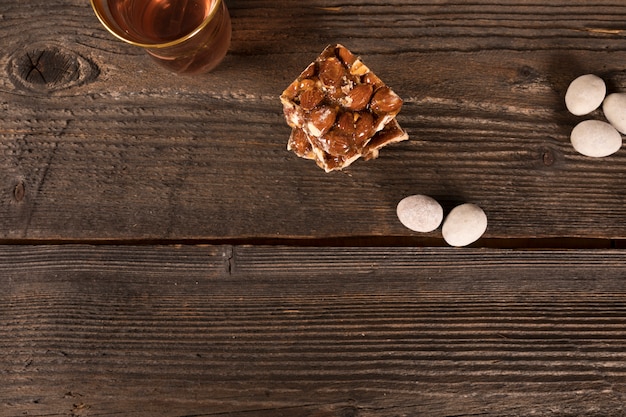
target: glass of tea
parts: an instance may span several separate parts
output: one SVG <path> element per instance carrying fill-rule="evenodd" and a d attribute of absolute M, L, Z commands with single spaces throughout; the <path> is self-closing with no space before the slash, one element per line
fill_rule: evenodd
<path fill-rule="evenodd" d="M 230 45 L 231 35 L 231 23 L 229 13 L 223 0 L 90 0 L 93 8 L 99 20 L 114 36 L 130 44 L 144 48 L 159 64 L 175 72 L 189 74 L 208 72 L 216 67 L 223 59 Z"/>

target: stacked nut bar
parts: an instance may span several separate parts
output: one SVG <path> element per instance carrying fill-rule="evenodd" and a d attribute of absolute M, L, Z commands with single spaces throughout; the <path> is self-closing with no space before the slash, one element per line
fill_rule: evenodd
<path fill-rule="evenodd" d="M 408 139 L 408 135 L 397 122 L 396 117 L 402 105 L 402 99 L 387 86 L 366 66 L 346 48 L 339 44 L 328 46 L 313 63 L 312 62 L 280 96 L 287 122 L 292 129 L 287 148 L 300 157 L 315 160 L 317 164 L 327 172 L 344 169 L 361 156 L 366 160 L 376 158 L 379 149 L 390 143 Z"/>

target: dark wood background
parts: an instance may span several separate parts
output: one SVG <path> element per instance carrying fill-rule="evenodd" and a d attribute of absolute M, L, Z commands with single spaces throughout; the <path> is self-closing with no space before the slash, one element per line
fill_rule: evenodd
<path fill-rule="evenodd" d="M 233 23 L 233 42 L 227 58 L 213 73 L 197 77 L 175 76 L 153 64 L 142 51 L 114 39 L 98 22 L 87 0 L 0 1 L 0 416 L 293 416 L 297 417 L 442 416 L 626 416 L 626 150 L 598 160 L 577 154 L 569 144 L 569 132 L 580 120 L 603 117 L 600 110 L 586 117 L 570 116 L 562 102 L 567 86 L 576 76 L 591 72 L 605 78 L 610 92 L 626 92 L 626 5 L 621 1 L 308 1 L 227 0 Z M 277 96 L 329 43 L 342 43 L 353 51 L 406 101 L 398 119 L 412 139 L 386 147 L 375 161 L 358 161 L 343 172 L 328 173 L 286 151 L 288 131 Z M 394 211 L 402 197 L 420 193 L 436 197 L 447 211 L 463 201 L 481 205 L 490 220 L 486 236 L 468 249 L 447 248 L 439 231 L 421 235 L 403 228 Z"/>

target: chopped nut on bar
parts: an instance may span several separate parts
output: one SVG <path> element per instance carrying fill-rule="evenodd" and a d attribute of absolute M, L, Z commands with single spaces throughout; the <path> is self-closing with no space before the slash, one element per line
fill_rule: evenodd
<path fill-rule="evenodd" d="M 395 119 L 402 106 L 402 99 L 386 85 L 366 66 L 345 47 L 339 44 L 328 46 L 313 63 L 311 63 L 281 95 L 281 101 L 286 120 L 292 130 L 287 148 L 300 157 L 315 160 L 317 164 L 328 172 L 345 168 L 360 157 L 371 159 L 378 157 L 378 150 L 389 143 L 407 140 L 408 136 Z"/>

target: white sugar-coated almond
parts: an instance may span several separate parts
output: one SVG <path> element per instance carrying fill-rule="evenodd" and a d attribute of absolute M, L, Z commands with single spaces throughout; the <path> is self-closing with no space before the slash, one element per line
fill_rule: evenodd
<path fill-rule="evenodd" d="M 579 77 L 572 81 L 566 92 L 565 99 L 566 106 L 571 113 L 578 116 L 590 113 L 600 107 L 606 95 L 606 84 L 601 78 L 593 74 L 587 74 Z"/>
<path fill-rule="evenodd" d="M 442 234 L 445 241 L 451 246 L 459 247 L 466 246 L 478 240 L 483 235 L 487 228 L 487 217 L 485 213 L 478 205 L 467 203 L 456 207 L 450 212 L 446 218 L 442 227 Z"/>
<path fill-rule="evenodd" d="M 406 227 L 414 231 L 425 233 L 433 231 L 439 227 L 443 218 L 443 210 L 441 206 L 436 200 L 431 197 L 423 195 L 412 195 L 401 200 L 397 206 L 397 215 L 401 223 Z"/>
<path fill-rule="evenodd" d="M 586 120 L 581 122 L 572 130 L 570 139 L 573 146 L 576 151 L 583 155 L 591 157 L 606 157 L 618 151 L 622 145 L 622 138 L 620 133 L 612 126 L 606 122 L 598 120 Z"/>
<path fill-rule="evenodd" d="M 613 93 L 606 97 L 603 103 L 603 111 L 606 118 L 612 126 L 620 132 L 626 134 L 626 93 Z"/>

